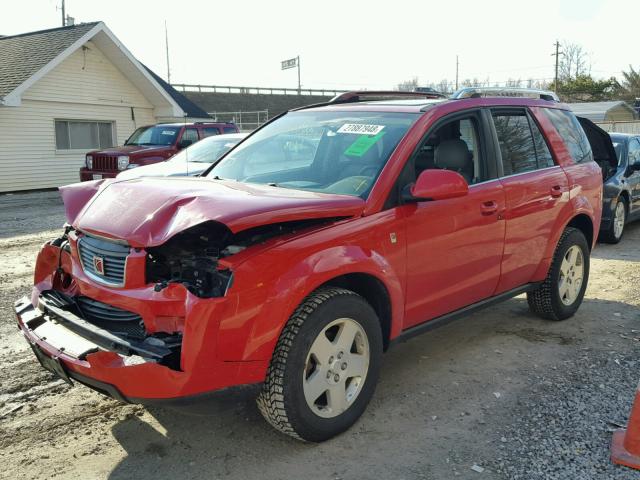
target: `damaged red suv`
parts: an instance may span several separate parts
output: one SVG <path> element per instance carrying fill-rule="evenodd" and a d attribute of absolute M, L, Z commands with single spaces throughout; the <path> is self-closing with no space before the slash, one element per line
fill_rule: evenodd
<path fill-rule="evenodd" d="M 607 157 L 609 137 L 596 127 L 586 132 L 571 112 L 546 92 L 464 89 L 447 100 L 431 93 L 351 92 L 326 103 L 289 112 L 260 128 L 218 161 L 202 177 L 91 181 L 61 188 L 68 221 L 62 236 L 45 244 L 37 257 L 33 293 L 15 303 L 19 326 L 42 365 L 70 382 L 76 381 L 126 402 L 177 404 L 240 384 L 262 383 L 257 405 L 266 419 L 278 430 L 306 441 L 323 441 L 349 428 L 364 411 L 375 390 L 383 353 L 390 345 L 479 308 L 526 292 L 531 311 L 553 321 L 571 317 L 582 302 L 589 274 L 589 260 L 601 216 L 602 178 L 598 162 L 616 161 Z"/>

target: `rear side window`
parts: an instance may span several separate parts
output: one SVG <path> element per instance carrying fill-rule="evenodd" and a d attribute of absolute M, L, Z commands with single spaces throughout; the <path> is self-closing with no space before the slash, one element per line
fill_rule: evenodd
<path fill-rule="evenodd" d="M 237 128 L 235 127 L 224 127 L 223 129 L 223 133 L 227 134 L 228 133 L 237 133 Z"/>
<path fill-rule="evenodd" d="M 536 170 L 538 168 L 537 163 L 536 150 L 530 125 L 526 113 L 522 112 L 493 112 L 493 118 L 501 153 L 503 166 L 503 172 L 505 176 Z"/>
<path fill-rule="evenodd" d="M 535 121 L 529 116 L 529 121 L 533 135 L 538 165 L 538 168 L 543 168 L 552 167 L 555 165 L 554 160 L 544 137 Z"/>
<path fill-rule="evenodd" d="M 203 127 L 202 130 L 204 137 L 214 136 L 220 134 L 220 132 L 218 128 L 214 127 Z"/>
<path fill-rule="evenodd" d="M 578 163 L 593 161 L 593 156 L 590 144 L 586 135 L 575 115 L 567 111 L 556 109 L 544 108 L 542 110 L 552 123 L 565 143 L 566 146 L 574 161 Z"/>
<path fill-rule="evenodd" d="M 632 165 L 640 163 L 640 142 L 636 139 L 632 139 L 629 144 L 628 161 L 628 165 Z"/>
<path fill-rule="evenodd" d="M 194 143 L 198 141 L 198 134 L 197 129 L 193 128 L 186 128 L 182 136 L 181 142 L 182 141 L 190 141 Z"/>

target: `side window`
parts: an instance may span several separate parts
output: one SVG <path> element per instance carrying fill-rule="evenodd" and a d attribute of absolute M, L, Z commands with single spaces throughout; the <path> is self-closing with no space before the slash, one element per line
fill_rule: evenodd
<path fill-rule="evenodd" d="M 548 108 L 544 108 L 543 111 L 552 123 L 563 140 L 573 159 L 577 163 L 593 161 L 593 156 L 590 144 L 586 135 L 575 115 L 567 111 L 558 109 Z"/>
<path fill-rule="evenodd" d="M 198 141 L 198 133 L 196 128 L 186 128 L 183 133 L 181 140 L 181 142 L 190 141 L 194 143 Z"/>
<path fill-rule="evenodd" d="M 415 178 L 425 169 L 446 169 L 455 171 L 461 174 L 470 185 L 485 180 L 485 175 L 483 171 L 478 123 L 475 117 L 470 117 L 456 120 L 446 123 L 430 134 L 426 139 L 414 156 Z"/>
<path fill-rule="evenodd" d="M 537 163 L 536 150 L 534 140 L 528 118 L 524 111 L 514 112 L 499 112 L 492 112 L 502 159 L 504 176 L 536 170 L 538 168 Z"/>
<path fill-rule="evenodd" d="M 233 127 L 223 127 L 223 133 L 227 134 L 228 133 L 236 133 L 238 132 L 237 128 Z"/>
<path fill-rule="evenodd" d="M 535 121 L 529 116 L 528 117 L 533 136 L 536 153 L 538 164 L 538 168 L 543 168 L 552 167 L 555 165 L 553 157 L 546 142 L 544 137 Z"/>
<path fill-rule="evenodd" d="M 635 164 L 640 163 L 640 142 L 636 139 L 632 139 L 629 144 L 628 161 L 628 165 L 632 165 Z"/>
<path fill-rule="evenodd" d="M 202 127 L 203 138 L 205 138 L 211 136 L 219 135 L 220 134 L 220 130 L 216 127 L 204 127 L 203 129 Z"/>

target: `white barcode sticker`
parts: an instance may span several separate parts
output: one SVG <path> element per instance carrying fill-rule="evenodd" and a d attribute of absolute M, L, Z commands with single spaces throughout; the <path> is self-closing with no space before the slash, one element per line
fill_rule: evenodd
<path fill-rule="evenodd" d="M 337 133 L 357 134 L 364 135 L 375 135 L 383 130 L 384 126 L 379 125 L 357 124 L 344 124 L 337 131 Z"/>

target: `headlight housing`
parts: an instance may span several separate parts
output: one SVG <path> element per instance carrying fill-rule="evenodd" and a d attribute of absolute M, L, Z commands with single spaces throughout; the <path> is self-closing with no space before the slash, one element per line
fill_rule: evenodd
<path fill-rule="evenodd" d="M 118 170 L 124 170 L 128 167 L 129 163 L 129 156 L 118 156 Z"/>
<path fill-rule="evenodd" d="M 91 169 L 93 168 L 93 159 L 91 155 L 86 155 L 85 160 L 86 168 Z"/>

